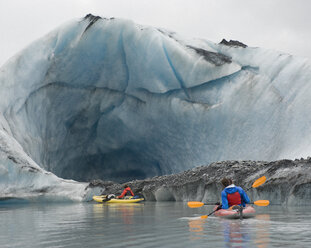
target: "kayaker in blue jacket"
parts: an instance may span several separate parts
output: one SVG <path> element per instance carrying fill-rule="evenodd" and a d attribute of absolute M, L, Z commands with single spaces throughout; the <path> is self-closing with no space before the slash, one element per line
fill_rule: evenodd
<path fill-rule="evenodd" d="M 250 199 L 242 188 L 234 185 L 231 179 L 227 178 L 223 178 L 221 181 L 222 185 L 226 188 L 222 191 L 221 195 L 222 203 L 222 209 L 227 209 L 232 206 L 235 205 L 239 205 L 245 207 L 246 204 L 250 202 Z"/>

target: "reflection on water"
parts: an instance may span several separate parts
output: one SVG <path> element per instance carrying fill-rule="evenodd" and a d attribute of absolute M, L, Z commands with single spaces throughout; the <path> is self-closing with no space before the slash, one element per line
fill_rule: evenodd
<path fill-rule="evenodd" d="M 194 219 L 189 219 L 188 226 L 189 224 L 190 238 L 192 240 L 200 239 L 204 238 L 204 224 L 205 220 L 200 218 L 196 218 Z"/>
<path fill-rule="evenodd" d="M 221 230 L 219 230 L 219 234 L 222 233 L 224 241 L 224 247 L 236 248 L 255 247 L 261 248 L 265 248 L 269 246 L 269 228 L 270 214 L 259 214 L 252 220 L 236 220 L 222 219 L 220 218 L 215 221 L 219 222 L 221 225 Z M 209 228 L 206 220 L 197 217 L 195 218 L 188 218 L 188 223 L 190 235 L 190 240 L 195 240 L 207 238 L 206 235 L 205 228 Z M 216 220 L 214 219 L 208 221 L 210 222 Z"/>
<path fill-rule="evenodd" d="M 231 247 L 240 248 L 249 247 L 251 243 L 255 243 L 255 247 L 262 248 L 268 247 L 269 243 L 269 224 L 270 218 L 269 214 L 260 214 L 255 217 L 255 220 L 231 220 L 223 219 L 221 220 L 223 227 L 224 240 L 227 247 Z"/>
<path fill-rule="evenodd" d="M 96 216 L 96 218 L 104 217 L 105 214 L 109 214 L 110 217 L 116 217 L 122 219 L 124 224 L 129 225 L 133 224 L 133 218 L 139 214 L 137 213 L 142 211 L 144 206 L 142 203 L 124 203 L 122 204 L 94 204 L 93 207 L 93 212 Z"/>
<path fill-rule="evenodd" d="M 228 247 L 232 247 L 241 248 L 248 247 L 248 243 L 250 239 L 249 234 L 250 233 L 246 231 L 247 229 L 247 223 L 243 223 L 243 221 L 237 220 L 234 221 L 230 220 L 223 220 L 222 222 L 223 226 L 224 240 L 227 248 Z"/>
<path fill-rule="evenodd" d="M 210 212 L 210 208 L 191 209 L 184 203 L 161 202 L 163 203 L 146 202 L 142 204 L 99 204 L 95 203 L 34 205 L 29 204 L 11 205 L 0 205 L 0 247 L 9 248 L 21 247 L 26 248 L 54 248 L 58 247 L 65 248 L 104 247 L 115 248 L 131 247 L 144 248 L 151 247 L 155 248 L 160 247 L 170 248 L 189 247 L 193 248 L 208 247 L 232 247 L 236 248 L 245 247 L 267 248 L 272 247 L 309 247 L 311 243 L 311 223 L 310 208 L 284 208 L 273 206 L 266 208 L 257 209 L 257 216 L 251 219 L 241 220 L 229 220 L 211 216 L 206 219 L 201 219 L 200 216 Z"/>
<path fill-rule="evenodd" d="M 270 240 L 269 230 L 270 226 L 269 224 L 270 222 L 270 215 L 268 214 L 261 214 L 256 216 L 256 220 L 258 220 L 258 222 L 256 222 L 255 228 L 256 232 L 255 230 L 256 235 L 255 240 L 256 247 L 260 248 L 264 248 L 268 247 Z"/>

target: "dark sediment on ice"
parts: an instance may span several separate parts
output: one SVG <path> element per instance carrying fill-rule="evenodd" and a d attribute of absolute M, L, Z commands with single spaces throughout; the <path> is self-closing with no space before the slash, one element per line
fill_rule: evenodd
<path fill-rule="evenodd" d="M 246 48 L 248 46 L 243 43 L 239 41 L 233 40 L 228 41 L 225 39 L 224 39 L 218 44 L 222 44 L 227 46 L 240 47 Z"/>
<path fill-rule="evenodd" d="M 127 183 L 133 190 L 137 194 L 142 194 L 147 201 L 187 201 L 192 200 L 210 202 L 220 201 L 220 194 L 222 187 L 219 181 L 224 177 L 228 177 L 233 179 L 235 184 L 240 186 L 245 189 L 250 188 L 247 192 L 252 200 L 265 199 L 270 200 L 271 204 L 296 205 L 309 205 L 311 196 L 311 157 L 306 159 L 286 160 L 281 160 L 272 162 L 258 161 L 228 161 L 216 162 L 206 166 L 197 167 L 177 174 L 154 177 L 149 179 L 131 181 Z M 102 189 L 103 194 L 117 193 L 121 193 L 123 185 L 117 183 L 98 180 L 93 180 L 88 187 L 98 187 Z M 267 180 L 264 184 L 257 188 L 251 188 L 253 182 L 261 176 L 266 176 Z"/>

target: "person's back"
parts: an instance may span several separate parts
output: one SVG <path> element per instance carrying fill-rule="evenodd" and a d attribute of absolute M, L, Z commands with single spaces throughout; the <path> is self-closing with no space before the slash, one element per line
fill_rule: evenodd
<path fill-rule="evenodd" d="M 225 188 L 222 192 L 221 194 L 222 202 L 222 207 L 223 209 L 227 209 L 232 206 L 235 205 L 240 205 L 244 207 L 246 206 L 244 205 L 250 202 L 250 201 L 249 197 L 247 195 L 244 190 L 240 187 L 233 184 L 232 180 L 227 178 L 223 178 L 221 182 L 222 184 Z"/>

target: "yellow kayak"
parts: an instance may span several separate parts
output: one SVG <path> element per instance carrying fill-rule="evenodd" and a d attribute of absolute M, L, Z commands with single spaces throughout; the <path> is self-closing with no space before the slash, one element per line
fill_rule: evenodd
<path fill-rule="evenodd" d="M 131 196 L 131 198 L 119 199 L 115 198 L 108 200 L 107 200 L 106 196 L 102 195 L 103 196 L 93 196 L 93 199 L 94 201 L 102 203 L 103 202 L 112 203 L 116 203 L 120 204 L 125 203 L 136 203 L 140 202 L 144 200 L 144 198 L 137 198 L 133 199 Z"/>

